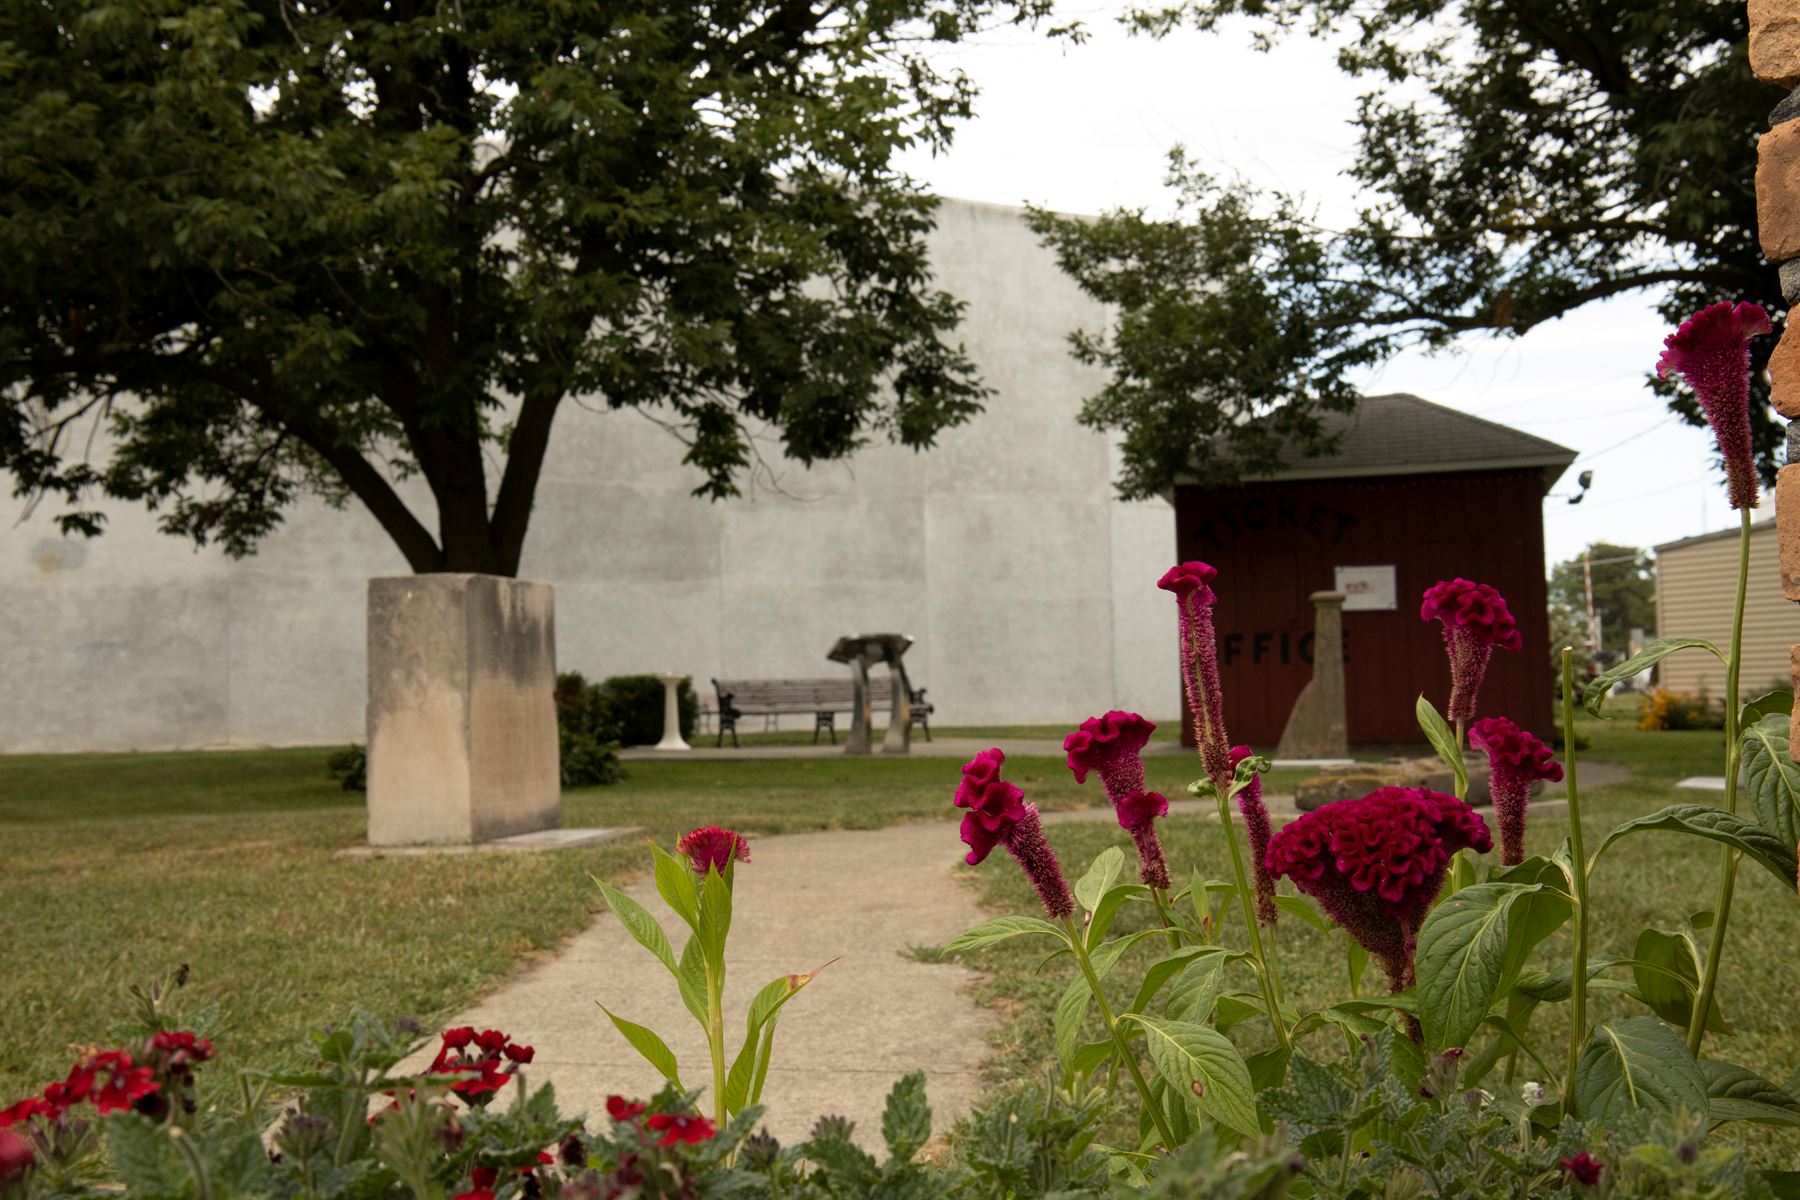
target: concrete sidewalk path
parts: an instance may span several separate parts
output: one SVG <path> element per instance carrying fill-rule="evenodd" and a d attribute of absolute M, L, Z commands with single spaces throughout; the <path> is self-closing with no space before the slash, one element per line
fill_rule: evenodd
<path fill-rule="evenodd" d="M 964 850 L 954 824 L 934 823 L 876 830 L 814 833 L 751 839 L 751 862 L 737 865 L 725 1004 L 728 1057 L 743 1038 L 743 1013 L 756 990 L 779 975 L 809 971 L 838 959 L 782 1009 L 764 1097 L 767 1128 L 785 1143 L 803 1138 L 818 1116 L 834 1112 L 857 1122 L 856 1140 L 871 1148 L 879 1146 L 882 1107 L 891 1084 L 912 1070 L 924 1068 L 937 1132 L 968 1111 L 977 1095 L 991 1017 L 967 993 L 976 973 L 960 965 L 917 962 L 910 950 L 941 945 L 984 918 L 971 891 L 952 878 Z M 533 966 L 448 1024 L 502 1029 L 537 1052 L 524 1073 L 529 1085 L 552 1081 L 564 1112 L 601 1115 L 608 1094 L 649 1097 L 664 1081 L 623 1039 L 596 1004 L 658 1032 L 675 1051 L 686 1087 L 711 1089 L 711 1072 L 705 1042 L 665 969 L 624 931 L 595 890 L 596 920 L 552 959 Z M 661 901 L 648 874 L 624 890 L 658 917 L 678 953 L 689 931 Z M 429 1052 L 408 1064 L 419 1069 L 429 1062 Z"/>
<path fill-rule="evenodd" d="M 959 964 L 918 962 L 912 950 L 940 946 L 985 918 L 972 892 L 955 878 L 964 850 L 954 820 L 869 830 L 754 837 L 751 861 L 736 868 L 726 1001 L 728 1055 L 743 1037 L 743 1011 L 756 990 L 777 976 L 808 971 L 837 960 L 782 1009 L 764 1098 L 767 1128 L 786 1144 L 803 1138 L 819 1115 L 838 1114 L 855 1120 L 857 1142 L 876 1149 L 885 1094 L 901 1075 L 923 1068 L 936 1132 L 970 1111 L 980 1092 L 979 1066 L 988 1055 L 987 1034 L 996 1017 L 978 1006 L 968 993 L 977 973 Z M 681 1002 L 672 977 L 614 919 L 595 890 L 595 921 L 553 958 L 531 967 L 447 1024 L 502 1029 L 537 1052 L 524 1073 L 529 1084 L 552 1081 L 564 1111 L 598 1117 L 609 1093 L 648 1098 L 663 1080 L 621 1037 L 597 1005 L 657 1031 L 676 1052 L 686 1087 L 710 1089 L 712 1075 L 703 1037 Z M 658 917 L 678 953 L 688 931 L 660 900 L 648 872 L 624 890 Z M 1113 819 L 1110 807 L 1044 813 L 1046 824 Z M 1583 764 L 1583 781 L 1594 787 L 1620 781 L 1629 772 L 1607 764 Z M 1215 805 L 1185 798 L 1171 802 L 1171 814 L 1217 821 Z M 1270 795 L 1267 803 L 1278 826 L 1298 815 L 1289 795 Z M 1561 815 L 1567 805 L 1553 794 L 1533 803 L 1539 816 Z M 422 1070 L 435 1048 L 407 1064 Z M 1011 869 L 1003 855 L 993 869 Z"/>

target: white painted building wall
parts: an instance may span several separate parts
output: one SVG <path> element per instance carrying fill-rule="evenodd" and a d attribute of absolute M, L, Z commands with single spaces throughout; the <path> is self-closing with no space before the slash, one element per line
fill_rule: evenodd
<path fill-rule="evenodd" d="M 845 670 L 823 656 L 839 634 L 897 630 L 916 639 L 907 667 L 947 724 L 1072 721 L 1117 706 L 1164 718 L 1178 711 L 1173 602 L 1153 586 L 1174 555 L 1173 509 L 1161 501 L 1125 504 L 1113 499 L 1114 452 L 1107 438 L 1075 423 L 1081 401 L 1102 379 L 1068 357 L 1065 334 L 1103 321 L 1101 308 L 1080 294 L 1013 209 L 946 200 L 931 245 L 939 284 L 969 303 L 961 335 L 993 394 L 985 413 L 923 454 L 883 445 L 809 472 L 773 456 L 780 483 L 720 504 L 689 496 L 699 477 L 681 464 L 682 446 L 642 414 L 562 409 L 542 480 L 521 574 L 556 586 L 558 666 L 595 676 L 671 669 L 691 673 L 702 689 L 711 677 L 820 676 Z M 251 559 L 236 561 L 156 532 L 152 513 L 114 504 L 104 536 L 63 539 L 43 513 L 0 530 L 0 752 L 345 743 L 364 736 L 366 579 L 407 571 L 378 524 L 353 504 L 340 512 L 307 500 Z M 436 526 L 428 494 L 414 486 L 405 493 L 428 526 Z"/>

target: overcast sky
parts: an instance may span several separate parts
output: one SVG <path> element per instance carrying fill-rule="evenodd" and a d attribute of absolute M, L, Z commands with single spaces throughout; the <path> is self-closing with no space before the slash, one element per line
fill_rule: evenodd
<path fill-rule="evenodd" d="M 939 195 L 1005 204 L 1033 203 L 1068 212 L 1093 213 L 1123 204 L 1167 210 L 1170 195 L 1162 183 L 1167 151 L 1178 142 L 1206 169 L 1308 197 L 1325 223 L 1341 228 L 1355 211 L 1355 187 L 1342 174 L 1353 160 L 1355 84 L 1337 71 L 1329 47 L 1295 35 L 1266 55 L 1252 50 L 1246 25 L 1213 35 L 1181 33 L 1161 42 L 1125 35 L 1112 21 L 1113 6 L 1074 7 L 1092 35 L 1086 45 L 1072 46 L 1023 31 L 1003 31 L 946 53 L 944 61 L 961 65 L 982 89 L 975 119 L 963 126 L 946 156 L 911 155 L 905 167 Z M 1713 459 L 1711 434 L 1679 423 L 1644 383 L 1668 330 L 1645 297 L 1627 297 L 1581 309 L 1519 338 L 1469 338 L 1453 354 L 1409 354 L 1360 380 L 1366 393 L 1405 391 L 1547 437 L 1582 454 L 1555 490 L 1570 493 L 1581 469 L 1594 470 L 1593 490 L 1579 506 L 1546 500 L 1546 548 L 1552 563 L 1599 539 L 1646 546 L 1725 527 L 1733 521 Z"/>

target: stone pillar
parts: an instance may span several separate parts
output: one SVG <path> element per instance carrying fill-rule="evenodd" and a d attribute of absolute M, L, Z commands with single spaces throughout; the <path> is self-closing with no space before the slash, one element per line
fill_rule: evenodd
<path fill-rule="evenodd" d="M 1276 759 L 1317 758 L 1342 758 L 1348 755 L 1345 679 L 1343 669 L 1342 609 L 1346 596 L 1339 591 L 1314 592 L 1310 598 L 1315 610 L 1313 675 L 1297 698 L 1276 750 Z"/>
<path fill-rule="evenodd" d="M 553 694 L 555 679 L 553 590 L 550 585 L 477 574 L 434 574 L 370 580 L 368 599 L 368 781 L 369 841 L 372 846 L 471 844 L 560 826 L 559 742 Z"/>
<path fill-rule="evenodd" d="M 1758 235 L 1765 258 L 1777 265 L 1783 299 L 1791 306 L 1780 340 L 1769 361 L 1772 405 L 1788 420 L 1787 464 L 1780 469 L 1775 497 L 1782 591 L 1787 600 L 1800 602 L 1800 461 L 1795 444 L 1800 441 L 1800 333 L 1791 308 L 1800 298 L 1800 86 L 1800 0 L 1748 0 L 1749 62 L 1759 80 L 1793 90 L 1769 115 L 1771 130 L 1758 141 L 1756 179 Z M 1790 719 L 1790 757 L 1800 763 L 1800 705 Z M 1800 646 L 1790 647 L 1791 678 L 1800 692 Z"/>

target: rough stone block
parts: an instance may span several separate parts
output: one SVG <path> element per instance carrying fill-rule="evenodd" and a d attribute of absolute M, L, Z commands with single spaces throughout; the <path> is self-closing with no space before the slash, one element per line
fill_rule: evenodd
<path fill-rule="evenodd" d="M 1773 128 L 1759 139 L 1757 149 L 1756 185 L 1758 232 L 1762 250 L 1768 261 L 1781 263 L 1800 256 L 1800 119 Z"/>
<path fill-rule="evenodd" d="M 555 677 L 553 589 L 549 585 L 474 574 L 438 574 L 370 580 L 368 596 L 368 779 L 369 843 L 373 846 L 469 844 L 557 827 L 560 823 L 559 746 L 553 696 Z"/>
<path fill-rule="evenodd" d="M 1340 800 L 1360 797 L 1383 787 L 1427 788 L 1448 793 L 1454 791 L 1454 775 L 1442 761 L 1434 756 L 1414 759 L 1398 758 L 1326 769 L 1318 775 L 1295 785 L 1295 806 L 1302 811 L 1311 811 Z M 1464 760 L 1469 783 L 1465 802 L 1478 807 L 1490 804 L 1489 769 L 1485 761 L 1478 757 Z M 1542 784 L 1534 785 L 1533 794 L 1542 790 Z"/>
<path fill-rule="evenodd" d="M 1748 0 L 1749 34 L 1749 63 L 1757 77 L 1767 83 L 1789 88 L 1800 84 L 1800 0 Z"/>
<path fill-rule="evenodd" d="M 1781 338 L 1769 359 L 1768 368 L 1770 374 L 1772 403 L 1780 414 L 1790 420 L 1800 418 L 1800 321 L 1788 321 Z"/>
<path fill-rule="evenodd" d="M 1780 570 L 1783 595 L 1790 601 L 1800 601 L 1800 465 L 1786 465 L 1777 474 L 1776 512 Z"/>

